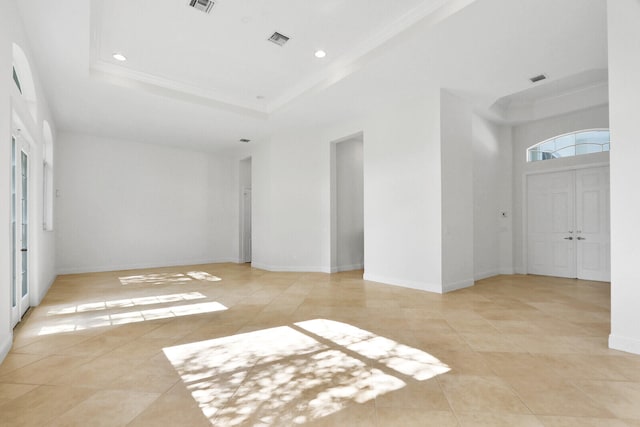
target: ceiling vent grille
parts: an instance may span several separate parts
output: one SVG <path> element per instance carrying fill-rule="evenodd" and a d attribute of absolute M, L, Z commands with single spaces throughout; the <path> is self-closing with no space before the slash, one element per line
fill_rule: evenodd
<path fill-rule="evenodd" d="M 532 83 L 536 83 L 543 80 L 547 79 L 547 76 L 543 74 L 541 74 L 530 78 L 530 80 Z"/>
<path fill-rule="evenodd" d="M 208 14 L 216 3 L 212 0 L 190 0 L 188 5 L 193 8 Z"/>
<path fill-rule="evenodd" d="M 284 46 L 290 39 L 290 38 L 278 32 L 274 32 L 269 38 L 268 41 L 269 41 L 279 46 Z"/>

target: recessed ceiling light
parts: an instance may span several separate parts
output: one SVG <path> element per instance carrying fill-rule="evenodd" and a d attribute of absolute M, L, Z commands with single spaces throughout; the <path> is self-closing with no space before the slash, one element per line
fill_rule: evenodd
<path fill-rule="evenodd" d="M 117 60 L 122 62 L 127 60 L 127 58 L 121 53 L 115 53 L 111 56 L 113 56 L 113 58 Z"/>
<path fill-rule="evenodd" d="M 326 56 L 326 52 L 322 50 L 318 50 L 315 52 L 315 56 L 318 58 L 324 58 Z"/>

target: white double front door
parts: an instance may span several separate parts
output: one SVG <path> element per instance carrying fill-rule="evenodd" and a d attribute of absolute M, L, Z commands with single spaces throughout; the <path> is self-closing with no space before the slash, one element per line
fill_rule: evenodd
<path fill-rule="evenodd" d="M 610 281 L 610 226 L 609 203 L 609 167 L 595 167 L 583 169 L 531 175 L 527 176 L 527 252 L 528 272 L 534 274 L 602 281 Z"/>

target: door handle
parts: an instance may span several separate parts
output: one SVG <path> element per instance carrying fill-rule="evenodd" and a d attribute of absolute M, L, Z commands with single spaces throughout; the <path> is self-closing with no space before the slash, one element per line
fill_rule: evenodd
<path fill-rule="evenodd" d="M 580 240 L 586 240 L 586 238 L 582 237 L 578 237 L 575 239 Z"/>
<path fill-rule="evenodd" d="M 568 240 L 573 240 L 573 237 L 569 236 L 571 237 L 566 237 L 563 239 Z"/>
<path fill-rule="evenodd" d="M 25 248 L 23 248 L 19 251 L 23 252 L 27 252 L 29 250 Z"/>

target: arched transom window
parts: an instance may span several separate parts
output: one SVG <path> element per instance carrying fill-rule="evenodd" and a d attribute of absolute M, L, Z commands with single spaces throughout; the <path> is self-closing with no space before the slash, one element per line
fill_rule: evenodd
<path fill-rule="evenodd" d="M 586 154 L 605 152 L 610 151 L 610 134 L 609 129 L 591 129 L 560 135 L 544 141 L 532 146 L 527 149 L 527 162 L 531 162 L 559 158 L 571 157 Z"/>

